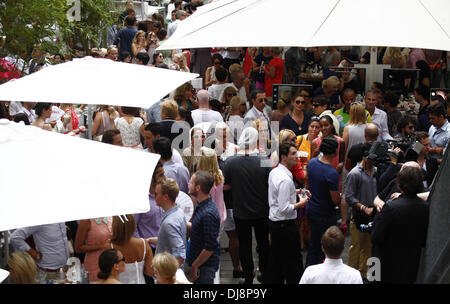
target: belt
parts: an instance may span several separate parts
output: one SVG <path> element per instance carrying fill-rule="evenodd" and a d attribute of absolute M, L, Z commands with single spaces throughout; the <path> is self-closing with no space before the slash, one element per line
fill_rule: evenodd
<path fill-rule="evenodd" d="M 59 272 L 60 270 L 60 268 L 54 270 L 52 269 L 48 269 L 40 267 L 38 268 L 46 272 Z"/>

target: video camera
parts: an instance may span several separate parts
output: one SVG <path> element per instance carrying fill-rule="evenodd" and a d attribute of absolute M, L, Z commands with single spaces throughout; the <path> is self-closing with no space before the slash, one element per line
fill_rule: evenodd
<path fill-rule="evenodd" d="M 390 140 L 383 142 L 377 142 L 379 141 L 373 143 L 369 152 L 369 158 L 374 160 L 376 164 L 383 163 L 387 163 L 391 162 L 390 155 L 394 156 L 398 161 L 398 163 L 403 163 L 409 161 L 417 161 L 419 155 L 423 148 L 423 146 L 416 138 L 415 132 L 411 134 L 405 138 Z M 397 147 L 402 151 L 400 152 L 394 151 Z"/>

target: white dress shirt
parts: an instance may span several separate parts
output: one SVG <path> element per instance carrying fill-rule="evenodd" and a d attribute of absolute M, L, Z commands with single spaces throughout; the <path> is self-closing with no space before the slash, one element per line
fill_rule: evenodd
<path fill-rule="evenodd" d="M 213 123 L 214 122 L 223 122 L 223 118 L 221 114 L 219 112 L 209 109 L 196 109 L 191 112 L 192 120 L 193 118 L 194 125 L 197 125 L 201 123 L 209 122 Z"/>
<path fill-rule="evenodd" d="M 363 284 L 361 275 L 359 271 L 349 266 L 344 264 L 341 259 L 332 259 L 326 258 L 324 263 L 310 266 L 306 268 L 302 277 L 299 284 Z"/>
<path fill-rule="evenodd" d="M 297 218 L 297 213 L 293 206 L 296 202 L 296 192 L 292 174 L 287 167 L 280 163 L 276 168 L 272 169 L 269 175 L 269 186 L 268 190 L 269 200 L 269 220 L 274 221 L 278 221 L 291 220 Z"/>
<path fill-rule="evenodd" d="M 389 131 L 387 123 L 387 114 L 383 111 L 377 108 L 376 107 L 372 116 L 371 114 L 372 122 L 376 125 L 377 125 L 379 132 L 378 141 L 383 140 L 391 140 L 393 139 L 389 133 Z"/>

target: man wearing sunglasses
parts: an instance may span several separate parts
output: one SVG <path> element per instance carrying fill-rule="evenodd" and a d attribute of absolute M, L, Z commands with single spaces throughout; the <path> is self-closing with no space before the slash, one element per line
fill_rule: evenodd
<path fill-rule="evenodd" d="M 270 108 L 266 104 L 267 101 L 265 91 L 257 89 L 252 92 L 251 97 L 251 102 L 253 106 L 247 113 L 244 118 L 244 125 L 247 125 L 257 119 L 260 119 L 266 122 L 268 127 L 270 131 L 269 134 L 269 138 L 271 138 L 270 118 Z"/>

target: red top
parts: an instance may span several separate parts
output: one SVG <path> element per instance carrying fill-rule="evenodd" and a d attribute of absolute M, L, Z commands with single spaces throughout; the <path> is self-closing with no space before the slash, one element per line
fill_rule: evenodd
<path fill-rule="evenodd" d="M 281 57 L 276 57 L 271 60 L 267 66 L 265 70 L 265 92 L 267 97 L 272 97 L 272 84 L 281 84 L 282 82 L 284 70 L 284 61 Z M 273 78 L 269 78 L 269 68 L 270 66 L 275 67 L 275 74 Z"/>
<path fill-rule="evenodd" d="M 250 57 L 248 52 L 248 48 L 247 47 L 243 63 L 244 74 L 248 76 L 251 69 L 253 65 L 253 63 L 251 57 Z"/>

